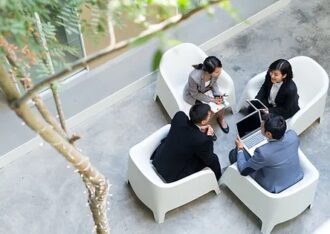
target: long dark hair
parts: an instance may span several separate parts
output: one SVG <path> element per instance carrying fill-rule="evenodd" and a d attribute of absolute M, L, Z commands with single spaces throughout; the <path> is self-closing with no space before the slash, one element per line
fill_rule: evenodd
<path fill-rule="evenodd" d="M 214 71 L 217 67 L 222 68 L 222 64 L 220 60 L 217 57 L 213 56 L 209 56 L 204 60 L 203 64 L 201 63 L 202 64 L 193 65 L 194 68 L 198 70 L 202 70 L 208 72 L 210 74 L 214 72 Z"/>
<path fill-rule="evenodd" d="M 293 74 L 291 65 L 287 60 L 283 59 L 279 59 L 275 61 L 269 66 L 269 68 L 267 72 L 266 78 L 270 78 L 270 72 L 275 71 L 273 70 L 278 70 L 280 71 L 282 75 L 286 75 L 286 78 L 285 76 L 284 81 L 289 81 L 293 79 Z"/>

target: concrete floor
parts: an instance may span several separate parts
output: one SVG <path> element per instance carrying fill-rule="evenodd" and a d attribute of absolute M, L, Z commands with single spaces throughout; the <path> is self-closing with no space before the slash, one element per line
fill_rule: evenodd
<path fill-rule="evenodd" d="M 159 102 L 153 102 L 154 84 L 151 84 L 133 95 L 99 113 L 73 130 L 80 132 L 84 137 L 79 143 L 80 148 L 90 157 L 92 162 L 106 175 L 112 184 L 111 191 L 109 216 L 112 233 L 259 233 L 261 224 L 257 217 L 251 212 L 225 187 L 221 188 L 222 193 L 217 196 L 212 192 L 188 204 L 167 213 L 164 224 L 154 223 L 152 212 L 141 203 L 127 184 L 127 164 L 129 148 L 143 139 L 169 121 Z M 6 167 L 0 170 L 0 233 L 75 233 L 79 234 L 90 233 L 93 225 L 86 202 L 86 196 L 80 179 L 60 156 L 48 146 L 44 145 Z M 255 74 L 265 70 L 270 63 L 279 57 L 290 58 L 299 55 L 306 55 L 316 59 L 330 75 L 329 59 L 330 55 L 330 26 L 329 22 L 330 4 L 329 0 L 305 1 L 293 0 L 287 8 L 271 16 L 232 39 L 208 52 L 222 58 L 224 67 L 234 80 L 238 98 L 247 81 Z M 330 204 L 329 200 L 330 182 L 330 162 L 328 155 L 330 148 L 328 141 L 330 134 L 330 102 L 329 97 L 322 124 L 315 123 L 300 136 L 302 150 L 321 173 L 313 209 L 306 211 L 293 220 L 277 225 L 272 233 L 313 233 L 330 218 Z M 233 142 L 236 134 L 234 123 L 239 117 L 228 113 L 227 120 L 231 128 L 230 134 L 226 135 L 214 124 L 218 138 L 215 148 L 223 168 L 229 164 L 227 156 L 230 149 L 234 146 Z"/>

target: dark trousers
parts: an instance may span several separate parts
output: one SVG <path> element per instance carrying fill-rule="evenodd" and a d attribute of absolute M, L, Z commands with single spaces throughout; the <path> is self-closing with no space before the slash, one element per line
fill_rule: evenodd
<path fill-rule="evenodd" d="M 178 179 L 180 179 L 195 173 L 201 170 L 206 167 L 206 165 L 200 161 L 196 161 L 195 165 L 190 165 L 181 173 L 180 174 Z M 222 174 L 221 173 L 221 168 L 219 160 L 216 154 L 213 154 L 212 160 L 209 165 L 207 165 L 215 174 L 217 180 L 219 180 Z"/>
<path fill-rule="evenodd" d="M 237 151 L 238 153 L 236 146 L 235 148 L 231 150 L 229 154 L 229 158 L 230 164 L 232 164 L 236 162 L 237 160 Z M 243 150 L 244 155 L 247 161 L 248 160 L 250 159 L 250 156 L 248 152 L 244 149 Z"/>

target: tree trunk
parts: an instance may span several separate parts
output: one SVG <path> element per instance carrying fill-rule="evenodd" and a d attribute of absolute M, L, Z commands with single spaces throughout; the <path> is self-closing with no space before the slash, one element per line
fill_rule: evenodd
<path fill-rule="evenodd" d="M 51 145 L 68 161 L 75 167 L 80 174 L 88 190 L 89 196 L 88 202 L 91 210 L 96 227 L 96 232 L 99 234 L 107 234 L 110 232 L 108 224 L 106 211 L 107 197 L 109 188 L 105 178 L 96 168 L 92 166 L 88 158 L 79 151 L 64 137 L 59 133 L 49 124 L 35 112 L 31 110 L 31 109 L 27 103 L 24 103 L 17 108 L 13 109 L 16 113 L 30 128 L 36 132 L 47 142 Z M 17 90 L 15 85 L 8 75 L 8 74 L 0 64 L 0 87 L 4 93 L 8 103 L 9 103 L 20 98 L 20 94 Z"/>

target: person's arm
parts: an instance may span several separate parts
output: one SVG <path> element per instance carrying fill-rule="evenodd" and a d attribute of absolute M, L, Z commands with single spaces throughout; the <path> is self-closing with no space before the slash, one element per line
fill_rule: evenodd
<path fill-rule="evenodd" d="M 241 151 L 238 152 L 237 159 L 237 166 L 241 174 L 241 175 L 246 176 L 262 168 L 266 165 L 266 162 L 260 151 L 258 147 L 255 151 L 253 156 L 248 160 L 245 157 L 243 152 Z"/>
<path fill-rule="evenodd" d="M 295 86 L 293 85 L 289 86 L 288 85 L 288 90 L 286 91 L 284 100 L 286 100 L 280 105 L 279 106 L 277 102 L 276 104 L 278 105 L 275 107 L 271 107 L 269 108 L 269 112 L 283 116 L 285 120 L 286 119 L 290 117 L 290 115 L 289 117 L 291 107 L 294 106 L 294 105 L 297 100 L 297 90 Z"/>
<path fill-rule="evenodd" d="M 211 138 L 209 135 L 210 140 L 206 141 L 201 145 L 197 148 L 196 156 L 204 163 L 204 165 L 208 167 L 214 172 L 217 179 L 218 180 L 219 179 L 221 175 L 221 171 L 219 161 L 217 157 L 213 152 L 213 142 Z"/>
<path fill-rule="evenodd" d="M 204 93 L 199 92 L 197 83 L 196 83 L 194 79 L 190 76 L 188 80 L 188 90 L 191 96 L 197 100 L 202 101 L 200 102 L 205 102 L 207 103 L 212 101 L 212 98 L 207 95 L 203 94 Z"/>
<path fill-rule="evenodd" d="M 268 84 L 267 86 L 268 80 L 268 76 L 266 75 L 264 82 L 261 87 L 256 96 L 254 97 L 257 99 L 263 102 L 264 104 L 264 100 L 267 100 L 268 98 L 267 93 L 268 95 L 268 86 L 267 88 Z M 268 72 L 267 73 L 268 75 Z"/>

